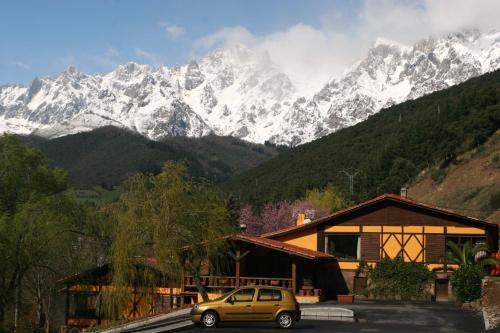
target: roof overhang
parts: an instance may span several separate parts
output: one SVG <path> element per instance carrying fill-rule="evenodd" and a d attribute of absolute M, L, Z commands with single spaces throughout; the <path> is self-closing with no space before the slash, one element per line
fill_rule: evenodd
<path fill-rule="evenodd" d="M 385 194 L 334 213 L 299 226 L 294 226 L 273 232 L 262 234 L 261 237 L 268 238 L 272 238 L 309 230 L 325 223 L 339 219 L 344 218 L 350 214 L 353 214 L 367 208 L 383 202 L 393 203 L 415 209 L 415 208 L 457 220 L 464 224 L 476 227 L 489 228 L 498 228 L 497 224 L 487 222 L 483 220 L 459 214 L 453 211 L 441 208 L 433 205 L 427 204 L 406 198 L 393 194 Z"/>

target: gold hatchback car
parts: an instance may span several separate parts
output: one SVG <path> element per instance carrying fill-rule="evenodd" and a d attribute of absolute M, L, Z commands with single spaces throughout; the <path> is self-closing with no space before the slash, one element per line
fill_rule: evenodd
<path fill-rule="evenodd" d="M 199 323 L 205 327 L 212 327 L 216 326 L 218 322 L 233 321 L 275 321 L 281 328 L 291 328 L 295 322 L 300 321 L 300 307 L 291 291 L 281 288 L 264 286 L 238 288 L 214 300 L 195 304 L 191 311 L 191 318 L 193 322 Z"/>

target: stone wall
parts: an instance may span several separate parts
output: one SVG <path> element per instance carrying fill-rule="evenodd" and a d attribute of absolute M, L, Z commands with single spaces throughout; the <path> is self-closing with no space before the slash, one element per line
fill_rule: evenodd
<path fill-rule="evenodd" d="M 482 299 L 483 309 L 483 313 L 485 324 L 486 330 L 493 329 L 500 326 L 500 277 L 486 277 L 483 281 L 483 295 Z"/>

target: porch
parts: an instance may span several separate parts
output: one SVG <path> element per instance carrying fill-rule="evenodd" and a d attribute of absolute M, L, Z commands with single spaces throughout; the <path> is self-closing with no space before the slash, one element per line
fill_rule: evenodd
<path fill-rule="evenodd" d="M 200 283 L 206 290 L 210 298 L 215 298 L 235 288 L 246 286 L 264 286 L 281 287 L 292 291 L 300 303 L 313 303 L 334 296 L 336 280 L 335 274 L 341 275 L 340 270 L 334 256 L 326 253 L 314 251 L 270 239 L 244 235 L 234 235 L 230 241 L 229 262 L 222 275 L 211 274 L 210 267 L 207 267 L 207 271 L 200 277 Z M 192 294 L 195 302 L 200 300 L 197 290 L 195 279 L 191 276 L 185 275 L 182 281 L 182 292 Z"/>

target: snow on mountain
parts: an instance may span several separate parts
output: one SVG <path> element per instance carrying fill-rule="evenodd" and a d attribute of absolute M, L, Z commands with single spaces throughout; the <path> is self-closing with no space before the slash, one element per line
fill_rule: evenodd
<path fill-rule="evenodd" d="M 285 129 L 270 139 L 275 142 L 299 144 L 328 134 L 340 128 L 352 125 L 365 119 L 370 115 L 386 107 L 458 84 L 468 79 L 500 68 L 500 32 L 481 34 L 475 30 L 451 34 L 439 39 L 429 38 L 418 42 L 411 47 L 390 41 L 379 39 L 373 44 L 365 58 L 347 71 L 343 76 L 328 83 L 318 93 L 308 100 L 303 99 L 294 103 L 293 107 L 287 111 Z"/>
<path fill-rule="evenodd" d="M 321 90 L 312 96 L 308 96 L 296 86 L 286 74 L 277 69 L 267 54 L 254 51 L 242 46 L 215 52 L 199 60 L 180 66 L 153 68 L 147 65 L 128 63 L 107 74 L 86 75 L 71 67 L 56 77 L 35 78 L 29 87 L 14 85 L 0 86 L 0 132 L 6 131 L 23 134 L 32 133 L 47 137 L 56 137 L 109 125 L 129 128 L 153 139 L 176 135 L 201 136 L 211 133 L 236 136 L 254 142 L 270 141 L 276 143 L 297 145 L 320 137 L 343 127 L 352 125 L 385 107 L 460 83 L 472 77 L 500 68 L 500 32 L 481 34 L 477 30 L 451 34 L 437 39 L 429 38 L 408 46 L 379 38 L 370 48 L 366 57 L 347 70 L 344 75 L 325 84 Z"/>

